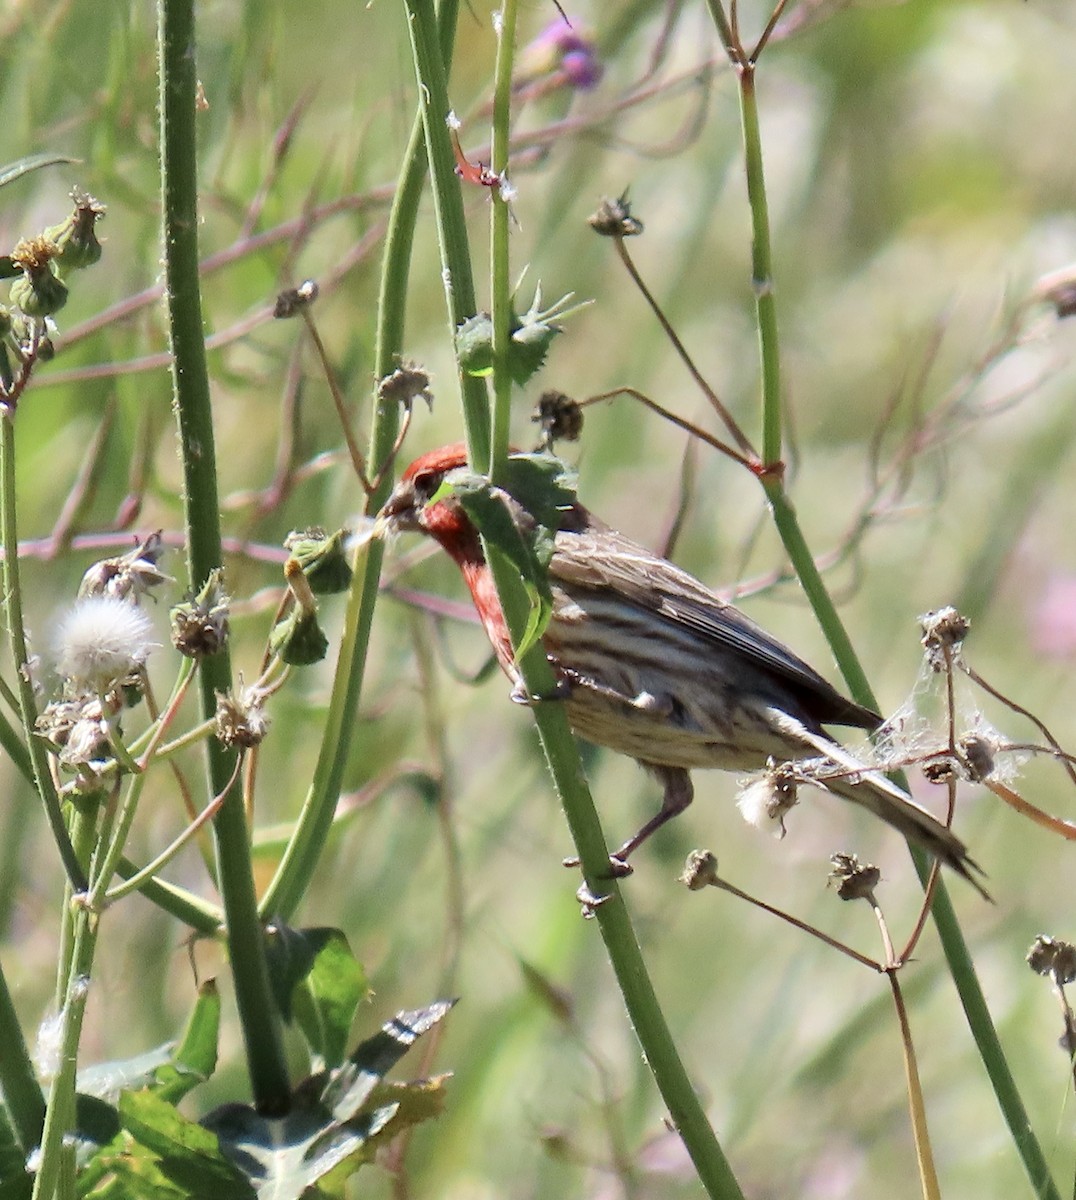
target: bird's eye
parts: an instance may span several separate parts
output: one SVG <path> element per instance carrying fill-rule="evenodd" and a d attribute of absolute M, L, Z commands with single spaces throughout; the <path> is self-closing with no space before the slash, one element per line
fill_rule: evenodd
<path fill-rule="evenodd" d="M 430 500 L 440 486 L 441 478 L 440 473 L 433 470 L 421 470 L 413 476 L 412 483 L 416 498 L 423 504 Z"/>

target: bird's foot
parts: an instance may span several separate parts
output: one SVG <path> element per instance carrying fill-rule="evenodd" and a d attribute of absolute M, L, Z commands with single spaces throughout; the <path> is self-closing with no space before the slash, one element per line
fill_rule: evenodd
<path fill-rule="evenodd" d="M 511 690 L 510 699 L 515 703 L 526 706 L 531 706 L 541 703 L 563 701 L 569 698 L 571 694 L 571 684 L 565 679 L 558 679 L 550 693 L 536 694 L 529 692 L 524 681 L 520 679 Z"/>
<path fill-rule="evenodd" d="M 608 872 L 603 874 L 600 878 L 611 879 L 625 878 L 633 874 L 634 868 L 626 861 L 614 853 L 609 858 L 609 867 Z M 562 865 L 567 868 L 579 868 L 580 860 L 576 855 L 562 859 Z"/>

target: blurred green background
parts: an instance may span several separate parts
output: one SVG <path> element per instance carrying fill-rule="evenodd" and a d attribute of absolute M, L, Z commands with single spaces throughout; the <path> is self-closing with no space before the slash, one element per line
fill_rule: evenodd
<path fill-rule="evenodd" d="M 1070 0 L 849 5 L 815 0 L 790 10 L 758 73 L 788 404 L 791 490 L 815 553 L 839 557 L 827 576 L 886 712 L 901 706 L 919 678 L 918 613 L 954 601 L 975 617 L 968 659 L 1076 749 L 1076 580 L 1072 331 L 1044 305 L 1022 308 L 1015 337 L 1005 327 L 1043 274 L 1076 261 L 1075 26 Z M 445 1116 L 415 1134 L 396 1194 L 449 1199 L 698 1195 L 629 1029 L 594 925 L 582 921 L 560 858 L 570 847 L 526 711 L 510 704 L 500 675 L 468 687 L 487 650 L 480 632 L 386 599 L 379 608 L 348 786 L 358 797 L 333 838 L 300 919 L 344 928 L 376 991 L 357 1031 L 448 991 L 461 997 L 431 1069 L 454 1071 Z M 220 0 L 200 10 L 202 255 L 224 260 L 204 279 L 226 534 L 271 549 L 294 527 L 347 524 L 361 509 L 324 380 L 299 323 L 270 320 L 276 291 L 311 276 L 323 282 L 315 317 L 361 430 L 368 424 L 381 233 L 416 104 L 402 5 Z M 670 1022 L 745 1191 L 753 1197 L 917 1196 L 898 1038 L 884 981 L 716 891 L 691 896 L 673 881 L 688 849 L 713 847 L 728 879 L 876 954 L 870 913 L 840 905 L 824 884 L 829 853 L 851 848 L 883 867 L 882 902 L 896 932 L 913 921 L 920 894 L 904 847 L 890 831 L 822 796 L 805 796 L 780 843 L 742 825 L 732 805 L 733 777 L 699 775 L 696 806 L 642 851 L 626 891 Z M 569 291 L 595 302 L 569 321 L 538 381 L 517 399 L 516 441 L 534 441 L 529 411 L 543 387 L 583 397 L 628 384 L 703 424 L 709 411 L 611 251 L 585 224 L 600 197 L 629 191 L 647 233 L 630 248 L 705 375 L 753 437 L 757 429 L 757 358 L 737 95 L 703 4 L 571 5 L 571 20 L 594 36 L 605 74 L 591 91 L 538 87 L 516 114 L 514 266 L 551 299 Z M 75 182 L 109 205 L 104 262 L 80 278 L 61 317 L 56 360 L 40 370 L 18 413 L 21 536 L 36 543 L 25 567 L 35 648 L 47 657 L 50 626 L 99 550 L 44 550 L 96 438 L 102 448 L 68 532 L 104 536 L 126 500 L 139 506 L 131 530 L 180 529 L 181 515 L 161 305 L 130 300 L 159 283 L 154 20 L 149 4 L 7 3 L 0 21 L 0 163 L 46 149 L 82 160 L 28 177 L 0 194 L 0 246 L 61 220 Z M 989 877 L 993 907 L 956 880 L 951 888 L 1018 1084 L 1064 1191 L 1073 1176 L 1073 1105 L 1056 1001 L 1022 961 L 1034 934 L 1074 937 L 1072 848 L 970 788 L 956 822 Z M 904 977 L 945 1196 L 1030 1195 L 929 930 Z M 108 919 L 83 1045 L 85 1062 L 128 1056 L 175 1034 L 195 992 L 182 929 L 137 897 Z M 589 410 L 577 461 L 583 502 L 639 541 L 660 545 L 678 508 L 685 436 L 625 398 Z M 51 998 L 61 874 L 36 804 L 14 771 L 2 764 L 2 957 L 28 1030 L 36 1028 Z M 756 483 L 726 460 L 699 453 L 677 560 L 715 586 L 768 579 L 783 563 Z M 461 435 L 432 211 L 427 201 L 416 241 L 406 353 L 434 375 L 435 410 L 417 410 L 404 458 Z M 315 758 L 330 666 L 301 673 L 278 699 L 259 767 L 256 826 L 265 830 L 294 818 Z M 470 158 L 484 157 L 495 44 L 489 9 L 462 12 L 450 90 Z M 254 677 L 280 582 L 279 567 L 242 552 L 228 559 L 238 666 Z M 658 789 L 631 762 L 591 753 L 587 759 L 611 842 L 625 836 L 658 801 Z M 794 584 L 777 585 L 744 606 L 832 677 L 825 645 Z M 164 771 L 138 819 L 137 856 L 170 841 L 184 817 Z M 1072 817 L 1075 790 L 1055 765 L 1034 763 L 1016 785 L 1045 810 Z M 197 1096 L 207 1106 L 245 1090 L 234 1019 L 227 1067 Z M 407 586 L 461 598 L 451 565 L 431 558 L 406 575 Z M 466 192 L 482 304 L 488 196 Z M 1013 740 L 1030 740 L 1032 727 L 989 703 L 984 716 Z M 553 7 L 529 3 L 521 14 L 521 44 L 556 17 Z M 193 850 L 171 872 L 198 892 L 210 886 Z M 392 1196 L 393 1178 L 373 1168 L 354 1194 Z M 450 844 L 458 848 L 463 919 L 454 918 Z M 570 1026 L 521 963 L 561 991 Z M 876 515 L 853 548 L 848 533 L 868 506 Z M 760 28 L 765 10 L 745 4 L 741 24 Z M 199 946 L 203 975 L 223 965 Z M 186 586 L 180 554 L 165 564 Z M 887 482 L 872 494 L 872 463 Z"/>

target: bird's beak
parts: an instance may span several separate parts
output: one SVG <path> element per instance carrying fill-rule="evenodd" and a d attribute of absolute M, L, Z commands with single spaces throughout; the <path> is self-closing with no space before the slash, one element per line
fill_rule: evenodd
<path fill-rule="evenodd" d="M 392 533 L 422 529 L 419 520 L 421 511 L 412 484 L 400 482 L 375 519 L 373 537 L 382 538 Z"/>

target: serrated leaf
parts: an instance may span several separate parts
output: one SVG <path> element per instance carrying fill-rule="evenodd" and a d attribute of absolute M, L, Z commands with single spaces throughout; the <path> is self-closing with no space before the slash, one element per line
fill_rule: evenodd
<path fill-rule="evenodd" d="M 48 166 L 74 163 L 80 160 L 68 156 L 52 153 L 32 154 L 0 167 L 0 187 L 5 186 L 34 171 Z"/>
<path fill-rule="evenodd" d="M 455 335 L 456 353 L 460 367 L 466 374 L 476 377 L 488 376 L 493 370 L 493 330 L 491 318 L 488 313 L 479 313 L 464 321 L 457 329 Z"/>

